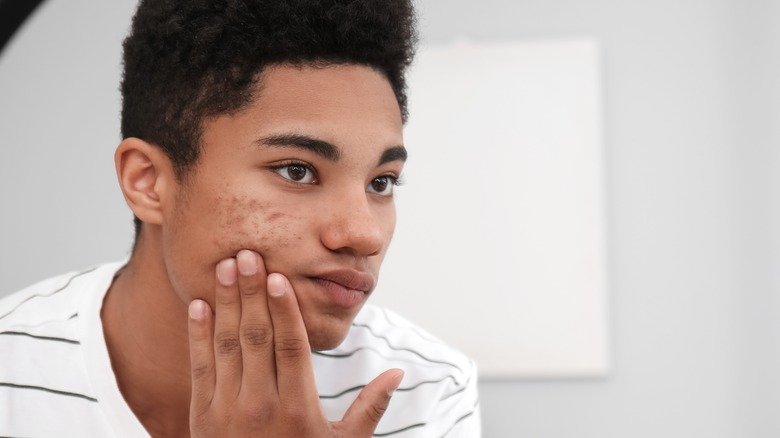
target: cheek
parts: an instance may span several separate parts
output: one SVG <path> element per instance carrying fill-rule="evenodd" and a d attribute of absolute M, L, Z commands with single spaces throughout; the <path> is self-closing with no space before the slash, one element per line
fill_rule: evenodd
<path fill-rule="evenodd" d="M 371 261 L 377 265 L 377 270 L 382 263 L 389 248 L 394 234 L 396 223 L 396 214 L 395 205 L 393 204 L 388 209 L 387 213 L 383 216 L 382 227 L 386 241 L 381 254 Z"/>
<path fill-rule="evenodd" d="M 382 229 L 387 242 L 385 248 L 386 250 L 392 239 L 395 230 L 397 217 L 396 213 L 395 204 L 390 204 L 387 208 L 382 214 L 381 217 Z"/>
<path fill-rule="evenodd" d="M 267 257 L 295 245 L 302 240 L 302 235 L 304 224 L 301 218 L 284 211 L 273 202 L 259 200 L 245 196 L 233 196 L 216 204 L 218 218 L 212 238 L 212 243 L 219 253 L 229 257 L 239 250 L 245 248 L 252 249 Z"/>
<path fill-rule="evenodd" d="M 289 255 L 297 253 L 303 239 L 303 232 L 306 226 L 302 218 L 284 211 L 273 202 L 240 195 L 224 196 L 219 195 L 208 199 L 201 197 L 198 202 L 182 205 L 172 233 L 166 237 L 165 247 L 167 270 L 176 291 L 199 291 L 191 295 L 206 297 L 213 293 L 216 264 L 222 259 L 233 256 L 241 249 L 252 249 L 263 255 L 269 270 L 274 265 L 283 265 L 293 258 Z"/>

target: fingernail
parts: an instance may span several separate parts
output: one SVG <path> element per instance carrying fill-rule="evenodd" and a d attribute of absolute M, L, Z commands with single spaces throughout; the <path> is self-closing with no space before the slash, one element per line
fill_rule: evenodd
<path fill-rule="evenodd" d="M 268 276 L 267 282 L 268 293 L 275 297 L 279 297 L 284 295 L 286 290 L 286 286 L 284 277 L 280 274 L 276 273 L 273 273 Z"/>
<path fill-rule="evenodd" d="M 199 299 L 194 299 L 190 304 L 188 310 L 190 317 L 196 320 L 201 320 L 205 319 L 207 310 L 206 309 L 206 303 Z"/>
<path fill-rule="evenodd" d="M 238 252 L 236 259 L 237 261 L 238 270 L 242 276 L 251 276 L 257 274 L 258 268 L 257 257 L 253 251 L 247 250 L 242 250 Z"/>
<path fill-rule="evenodd" d="M 399 370 L 394 377 L 394 384 L 392 388 L 393 389 L 388 390 L 388 396 L 392 397 L 397 388 L 399 387 L 402 380 L 405 374 L 403 370 Z"/>
<path fill-rule="evenodd" d="M 237 281 L 236 263 L 235 259 L 229 258 L 219 262 L 217 266 L 217 276 L 220 283 L 225 286 L 231 286 Z"/>

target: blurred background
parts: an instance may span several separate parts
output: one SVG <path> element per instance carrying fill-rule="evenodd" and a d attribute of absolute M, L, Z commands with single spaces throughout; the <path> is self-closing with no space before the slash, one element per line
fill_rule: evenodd
<path fill-rule="evenodd" d="M 422 44 L 446 43 L 463 37 L 478 42 L 503 42 L 545 38 L 592 37 L 600 41 L 602 59 L 611 370 L 606 377 L 545 379 L 483 379 L 480 386 L 485 437 L 780 437 L 780 244 L 780 48 L 780 1 L 734 1 L 484 0 L 480 2 L 418 0 Z M 131 218 L 115 182 L 111 156 L 119 140 L 117 67 L 135 1 L 49 0 L 41 3 L 0 54 L 0 297 L 50 275 L 125 256 L 132 240 Z M 65 121 L 49 103 L 64 103 L 74 116 Z M 109 108 L 102 117 L 77 118 L 95 106 Z M 0 0 L 0 14 L 9 14 L 9 4 L 26 2 Z M 58 81 L 42 80 L 54 70 L 58 72 Z M 9 15 L 0 16 L 0 26 L 7 26 Z"/>

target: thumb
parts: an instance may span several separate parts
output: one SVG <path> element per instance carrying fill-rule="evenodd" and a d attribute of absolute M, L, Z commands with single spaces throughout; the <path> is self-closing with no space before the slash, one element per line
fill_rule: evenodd
<path fill-rule="evenodd" d="M 388 406 L 393 392 L 399 387 L 405 373 L 400 369 L 390 369 L 381 374 L 364 387 L 343 417 L 342 426 L 356 436 L 371 436 Z"/>

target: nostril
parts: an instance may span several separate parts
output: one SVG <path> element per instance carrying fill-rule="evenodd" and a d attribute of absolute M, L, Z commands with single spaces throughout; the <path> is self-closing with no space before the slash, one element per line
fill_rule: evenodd
<path fill-rule="evenodd" d="M 382 250 L 382 247 L 380 246 L 372 252 L 366 255 L 370 257 L 372 256 L 376 256 L 380 254 Z"/>
<path fill-rule="evenodd" d="M 371 232 L 346 226 L 333 226 L 326 230 L 321 236 L 321 241 L 323 245 L 332 251 L 341 252 L 349 252 L 359 256 L 375 256 L 380 254 L 384 245 L 384 241 L 380 234 Z"/>

